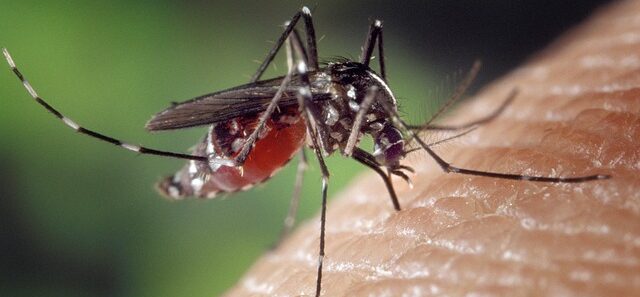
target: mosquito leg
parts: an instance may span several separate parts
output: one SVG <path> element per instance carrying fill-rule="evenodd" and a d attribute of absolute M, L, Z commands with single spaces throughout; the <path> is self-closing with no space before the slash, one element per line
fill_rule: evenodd
<path fill-rule="evenodd" d="M 297 56 L 297 60 L 305 63 L 305 66 L 308 61 L 308 56 L 305 47 L 302 43 L 300 35 L 298 30 L 294 29 L 289 36 L 286 48 L 287 65 L 290 70 L 295 68 L 296 58 Z M 285 22 L 285 26 L 287 26 L 289 22 Z"/>
<path fill-rule="evenodd" d="M 360 131 L 365 117 L 371 106 L 374 100 L 377 93 L 377 86 L 372 86 L 368 91 L 365 97 L 361 103 L 358 111 L 354 120 L 348 140 L 343 152 L 344 156 L 352 156 L 353 150 L 360 135 Z"/>
<path fill-rule="evenodd" d="M 301 106 L 305 106 L 305 120 L 307 127 L 307 132 L 310 137 L 313 150 L 319 163 L 322 175 L 322 199 L 320 227 L 320 235 L 318 261 L 317 274 L 316 291 L 315 295 L 316 297 L 320 296 L 322 283 L 323 264 L 325 253 L 325 237 L 326 215 L 327 193 L 329 173 L 323 158 L 322 147 L 319 140 L 322 137 L 318 130 L 320 125 L 315 126 L 311 123 L 315 122 L 314 118 L 308 104 L 303 104 L 308 98 L 303 98 L 311 95 L 306 88 L 300 88 L 298 96 Z"/>
<path fill-rule="evenodd" d="M 232 161 L 230 165 L 229 160 L 217 159 L 210 160 L 210 163 L 219 163 L 226 166 L 232 165 L 233 166 L 242 166 L 244 163 L 260 134 L 264 128 L 266 122 L 272 115 L 278 106 L 278 104 L 286 88 L 291 80 L 293 70 L 290 69 L 280 85 L 276 93 L 264 112 L 261 115 L 259 119 L 258 124 L 253 132 L 247 138 L 242 148 L 236 157 Z"/>
<path fill-rule="evenodd" d="M 266 70 L 268 66 L 273 60 L 281 47 L 290 34 L 301 17 L 304 19 L 307 37 L 307 48 L 309 65 L 311 65 L 310 69 L 314 70 L 318 69 L 318 61 L 316 44 L 315 33 L 310 10 L 305 6 L 293 16 L 286 26 L 284 31 L 276 42 L 273 48 L 270 50 L 265 59 L 251 79 L 250 82 L 257 82 Z"/>
<path fill-rule="evenodd" d="M 299 90 L 298 102 L 300 107 L 307 115 L 307 121 L 319 135 L 317 140 L 320 146 L 321 151 L 326 155 L 331 150 L 328 143 L 325 141 L 328 139 L 327 128 L 325 124 L 322 120 L 321 113 L 313 102 L 309 78 L 305 62 L 298 63 L 297 71 L 301 79 L 303 85 Z"/>
<path fill-rule="evenodd" d="M 352 158 L 353 158 L 362 164 L 374 170 L 382 178 L 389 193 L 389 195 L 395 210 L 400 211 L 401 209 L 396 193 L 390 178 L 380 167 L 373 156 L 367 152 L 357 147 L 353 150 Z"/>
<path fill-rule="evenodd" d="M 304 178 L 304 174 L 308 167 L 308 162 L 304 148 L 299 151 L 299 156 L 298 165 L 296 173 L 296 177 L 293 191 L 287 215 L 284 221 L 283 229 L 282 230 L 277 245 L 289 235 L 294 226 L 300 200 L 303 182 Z"/>
<path fill-rule="evenodd" d="M 430 124 L 417 126 L 415 125 L 408 125 L 408 128 L 417 131 L 415 132 L 429 130 L 451 131 L 465 129 L 469 128 L 473 126 L 480 125 L 488 123 L 492 121 L 504 112 L 504 111 L 513 101 L 517 96 L 519 90 L 514 88 L 500 106 L 488 115 L 482 118 L 469 122 L 463 124 L 455 125 L 440 125 Z"/>
<path fill-rule="evenodd" d="M 462 168 L 454 166 L 444 160 L 429 147 L 423 140 L 419 138 L 417 134 L 407 127 L 406 123 L 402 121 L 397 113 L 389 103 L 383 100 L 379 100 L 380 103 L 391 116 L 394 123 L 400 127 L 426 151 L 438 164 L 445 173 L 456 173 L 476 176 L 480 176 L 497 178 L 515 180 L 521 180 L 541 182 L 575 183 L 596 180 L 607 179 L 611 177 L 610 175 L 604 175 L 600 174 L 574 177 L 560 177 L 534 176 L 484 171 Z"/>
<path fill-rule="evenodd" d="M 231 160 L 222 158 L 209 160 L 209 163 L 213 165 L 219 165 L 236 167 L 240 167 L 244 164 L 260 134 L 264 128 L 266 122 L 272 115 L 278 107 L 278 104 L 290 81 L 294 71 L 292 66 L 294 59 L 290 47 L 292 42 L 287 42 L 287 61 L 289 68 L 287 74 L 283 79 L 274 96 L 265 110 L 260 116 L 258 123 L 254 130 L 246 139 L 240 151 L 236 157 Z M 290 33 L 293 27 L 287 27 Z M 287 35 L 282 35 L 286 38 Z"/>
<path fill-rule="evenodd" d="M 298 99 L 299 105 L 302 109 L 307 128 L 307 132 L 311 139 L 313 150 L 319 163 L 322 175 L 322 185 L 321 196 L 322 194 L 320 229 L 319 247 L 317 273 L 316 289 L 315 296 L 319 297 L 321 293 L 323 265 L 325 253 L 325 235 L 326 221 L 327 195 L 329 172 L 324 161 L 322 150 L 323 150 L 325 141 L 323 139 L 324 126 L 315 119 L 319 119 L 319 115 L 317 110 L 313 109 L 315 106 L 311 103 L 312 97 L 310 88 L 310 84 L 305 61 L 300 61 L 297 68 L 303 82 L 303 86 L 298 90 Z M 306 157 L 302 148 L 300 156 L 300 161 L 297 174 L 296 183 L 288 215 L 286 219 L 282 237 L 283 238 L 288 234 L 293 226 L 299 200 L 304 171 L 307 166 Z M 287 55 L 288 61 L 293 61 L 293 57 L 291 52 L 299 48 L 300 40 L 297 36 L 293 35 L 294 37 L 290 39 L 290 48 Z"/>
<path fill-rule="evenodd" d="M 316 112 L 315 105 L 312 104 L 312 95 L 310 89 L 308 78 L 306 70 L 306 66 L 304 62 L 300 62 L 297 67 L 299 74 L 302 78 L 303 85 L 299 88 L 297 96 L 299 105 L 303 108 L 303 115 L 307 128 L 307 132 L 311 139 L 311 143 L 319 159 L 323 178 L 329 178 L 329 173 L 323 158 L 322 157 L 321 148 L 323 147 L 322 142 L 325 142 L 321 138 L 326 136 L 321 133 L 321 131 L 324 127 L 318 119 Z M 316 125 L 313 123 L 319 123 Z"/>
<path fill-rule="evenodd" d="M 287 49 L 289 52 L 287 53 L 288 61 L 291 61 L 290 67 L 293 68 L 294 66 L 294 59 L 291 52 L 293 52 L 297 55 L 298 59 L 307 63 L 308 61 L 308 56 L 305 48 L 301 41 L 301 38 L 298 30 L 294 29 L 289 38 L 289 43 Z"/>
<path fill-rule="evenodd" d="M 291 80 L 294 70 L 291 66 L 292 66 L 294 59 L 291 49 L 287 49 L 287 60 L 290 68 L 287 73 L 270 103 L 260 117 L 257 125 L 255 129 L 246 140 L 242 148 L 236 157 L 231 161 L 223 159 L 219 160 L 215 159 L 209 162 L 218 163 L 227 166 L 231 165 L 236 166 L 241 166 L 247 158 L 264 127 L 266 122 L 278 107 L 278 104 L 283 94 Z M 302 60 L 298 65 L 298 72 L 302 73 L 303 76 L 307 85 L 306 89 L 311 97 L 308 76 L 306 72 L 306 63 Z M 288 44 L 287 48 L 292 47 L 294 51 L 295 49 L 300 47 L 300 42 L 296 35 L 293 35 L 293 37 Z M 303 7 L 303 16 L 305 10 Z"/>
<path fill-rule="evenodd" d="M 380 30 L 378 38 L 378 50 L 380 73 L 384 81 L 387 82 L 386 71 L 383 42 L 383 33 L 382 26 L 380 21 L 375 22 L 380 23 L 379 28 L 380 26 Z"/>
<path fill-rule="evenodd" d="M 264 60 L 256 72 L 251 78 L 250 82 L 255 82 L 259 80 L 266 70 L 268 66 L 273 60 L 275 56 L 294 28 L 301 16 L 301 12 L 297 12 L 287 23 L 284 31 L 274 45 L 274 46 L 269 52 Z"/>
<path fill-rule="evenodd" d="M 377 20 L 369 26 L 369 30 L 364 44 L 362 48 L 362 53 L 360 59 L 360 63 L 366 65 L 364 66 L 369 66 L 375 45 L 376 40 L 379 33 L 381 29 L 381 22 Z"/>
<path fill-rule="evenodd" d="M 311 19 L 311 13 L 307 7 L 303 7 L 302 11 L 297 13 L 287 25 L 284 32 L 259 69 L 252 79 L 252 82 L 257 81 L 282 45 L 288 39 L 290 40 L 289 44 L 293 51 L 300 51 L 299 56 L 304 57 L 302 53 L 304 51 L 299 38 L 299 34 L 294 31 L 294 27 L 301 15 L 305 21 L 305 26 L 307 30 L 307 42 L 308 40 L 307 50 L 312 53 L 306 56 L 316 62 L 317 67 L 317 51 L 315 47 L 315 35 Z M 294 60 L 291 50 L 287 50 L 287 60 L 290 68 L 287 73 L 275 95 L 266 109 L 261 115 L 256 129 L 252 132 L 246 140 L 240 152 L 234 159 L 231 165 L 237 166 L 241 166 L 248 156 L 259 135 L 262 131 L 266 122 L 277 108 L 282 95 L 290 81 L 294 71 L 292 65 Z M 212 162 L 219 162 L 224 165 L 229 165 L 228 160 L 212 160 Z M 305 65 L 305 76 L 306 74 L 306 61 L 298 64 Z M 292 36 L 291 32 L 295 32 Z"/>
<path fill-rule="evenodd" d="M 320 233 L 318 261 L 316 289 L 315 296 L 320 296 L 322 284 L 323 263 L 325 254 L 325 237 L 326 215 L 327 193 L 329 174 L 323 155 L 323 150 L 326 150 L 325 145 L 326 134 L 323 134 L 325 130 L 322 122 L 318 122 L 319 117 L 315 105 L 311 102 L 312 98 L 307 70 L 306 66 L 304 62 L 298 62 L 298 72 L 302 79 L 303 85 L 298 91 L 297 95 L 299 104 L 302 109 L 303 115 L 307 129 L 307 133 L 311 140 L 311 145 L 319 163 L 322 175 L 322 203 L 321 210 Z"/>
<path fill-rule="evenodd" d="M 278 240 L 274 246 L 275 249 L 290 233 L 294 226 L 299 204 L 304 176 L 304 174 L 308 166 L 308 162 L 304 148 L 301 148 L 298 154 L 299 158 L 294 187 L 288 211 Z M 292 70 L 295 58 L 293 54 L 294 50 L 301 59 L 306 60 L 306 55 L 297 30 L 294 29 L 288 40 L 286 50 L 288 67 Z"/>
<path fill-rule="evenodd" d="M 307 119 L 307 127 L 313 146 L 313 150 L 320 165 L 322 177 L 322 194 L 320 228 L 319 248 L 317 274 L 316 289 L 315 297 L 319 297 L 321 292 L 322 282 L 323 263 L 325 254 L 325 237 L 326 219 L 327 199 L 327 195 L 329 172 L 324 161 L 323 155 L 320 148 L 320 144 L 318 142 L 318 138 L 319 134 L 314 133 L 313 129 Z"/>
<path fill-rule="evenodd" d="M 315 147 L 314 151 L 319 162 L 322 174 L 322 199 L 321 208 L 320 229 L 319 248 L 318 261 L 317 274 L 316 291 L 315 296 L 319 297 L 321 292 L 322 282 L 323 263 L 325 254 L 325 235 L 327 200 L 327 196 L 329 173 L 318 145 L 316 140 Z M 316 137 L 312 135 L 312 139 L 315 139 Z"/>
<path fill-rule="evenodd" d="M 302 187 L 304 178 L 304 174 L 308 167 L 308 162 L 304 148 L 299 151 L 299 161 L 297 170 L 295 183 L 289 210 L 287 217 L 285 220 L 284 227 L 285 229 L 283 233 L 286 235 L 290 232 L 295 222 L 295 220 L 301 195 Z"/>
<path fill-rule="evenodd" d="M 319 69 L 315 30 L 313 25 L 311 13 L 308 7 L 302 7 L 302 13 L 305 24 L 305 32 L 307 40 L 307 54 L 308 58 L 307 63 L 308 67 L 311 71 L 315 71 Z"/>
<path fill-rule="evenodd" d="M 197 156 L 172 152 L 158 150 L 127 143 L 106 135 L 84 128 L 69 118 L 65 116 L 60 112 L 46 102 L 39 96 L 31 85 L 18 69 L 13 59 L 7 49 L 3 48 L 2 51 L 9 65 L 14 73 L 20 80 L 27 91 L 36 102 L 42 106 L 49 112 L 59 119 L 70 128 L 80 133 L 99 140 L 104 141 L 128 150 L 143 154 L 155 155 L 160 156 L 191 160 L 202 161 L 206 162 L 208 158 L 203 156 Z"/>
<path fill-rule="evenodd" d="M 313 103 L 312 100 L 310 80 L 308 74 L 307 64 L 310 57 L 314 57 L 317 64 L 317 51 L 315 50 L 315 38 L 308 39 L 308 48 L 314 48 L 307 53 L 307 52 L 302 44 L 300 36 L 297 30 L 294 29 L 289 37 L 287 45 L 287 63 L 291 68 L 295 60 L 293 53 L 295 53 L 299 60 L 297 67 L 297 71 L 301 78 L 303 86 L 298 97 L 301 111 L 308 113 L 308 119 L 320 119 L 321 113 Z M 325 127 L 324 122 L 313 120 L 309 121 L 319 136 L 319 142 L 323 151 L 327 152 L 329 149 L 325 141 L 327 128 Z M 311 36 L 315 36 L 313 30 L 312 25 L 310 22 L 311 33 L 307 32 L 307 37 Z"/>
<path fill-rule="evenodd" d="M 380 74 L 385 82 L 387 81 L 386 76 L 386 72 L 384 60 L 383 42 L 382 35 L 382 22 L 379 20 L 375 20 L 370 26 L 364 46 L 362 48 L 361 60 L 360 62 L 368 67 L 373 54 L 373 51 L 377 40 L 378 48 L 380 70 Z"/>

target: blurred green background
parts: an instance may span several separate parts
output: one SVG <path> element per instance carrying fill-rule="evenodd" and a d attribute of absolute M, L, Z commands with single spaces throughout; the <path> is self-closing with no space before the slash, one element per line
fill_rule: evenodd
<path fill-rule="evenodd" d="M 525 1 L 291 1 L 287 2 L 249 1 L 104 1 L 0 1 L 0 45 L 9 49 L 20 68 L 43 98 L 80 124 L 131 142 L 167 150 L 184 151 L 201 139 L 204 128 L 153 134 L 146 133 L 143 126 L 151 115 L 180 100 L 245 83 L 272 44 L 266 41 L 278 39 L 281 24 L 305 4 L 312 8 L 322 57 L 340 56 L 357 57 L 370 21 L 377 17 L 385 21 L 385 41 L 390 82 L 408 118 L 417 121 L 425 118 L 453 85 L 442 76 L 466 70 L 475 58 L 482 58 L 485 66 L 476 87 L 517 65 L 603 1 Z M 0 296 L 217 296 L 234 283 L 277 237 L 286 212 L 296 168 L 290 165 L 266 184 L 221 200 L 172 202 L 161 199 L 152 188 L 157 179 L 182 167 L 182 161 L 138 155 L 77 135 L 33 102 L 3 61 L 0 66 Z M 327 161 L 332 173 L 330 198 L 364 168 L 337 155 Z M 319 208 L 319 174 L 314 162 L 307 176 L 299 218 L 310 218 Z M 265 77 L 284 74 L 285 64 L 281 58 Z"/>

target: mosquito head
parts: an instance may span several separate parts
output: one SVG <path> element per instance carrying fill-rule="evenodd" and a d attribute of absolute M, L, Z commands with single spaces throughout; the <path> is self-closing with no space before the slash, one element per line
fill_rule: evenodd
<path fill-rule="evenodd" d="M 391 168 L 399 167 L 399 162 L 405 154 L 404 149 L 404 139 L 402 133 L 388 121 L 379 122 L 380 131 L 372 133 L 374 140 L 374 152 L 373 154 L 379 164 Z"/>

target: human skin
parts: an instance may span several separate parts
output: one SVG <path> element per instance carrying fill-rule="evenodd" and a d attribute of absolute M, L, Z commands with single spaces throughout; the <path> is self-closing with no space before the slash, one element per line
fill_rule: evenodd
<path fill-rule="evenodd" d="M 542 183 L 504 180 L 444 173 L 425 153 L 414 153 L 403 162 L 416 168 L 412 190 L 401 180 L 394 181 L 403 210 L 394 211 L 383 183 L 374 173 L 364 174 L 328 205 L 325 265 L 322 296 L 640 296 L 640 125 L 640 1 L 625 1 L 603 10 L 526 64 L 486 88 L 447 119 L 446 123 L 460 123 L 489 114 L 516 86 L 520 94 L 500 117 L 452 143 L 436 149 L 444 159 L 464 168 L 533 175 L 574 176 L 609 173 L 612 179 L 573 184 Z M 265 254 L 226 296 L 285 296 L 314 295 L 315 289 L 319 226 L 317 217 L 299 228 L 275 250 Z"/>

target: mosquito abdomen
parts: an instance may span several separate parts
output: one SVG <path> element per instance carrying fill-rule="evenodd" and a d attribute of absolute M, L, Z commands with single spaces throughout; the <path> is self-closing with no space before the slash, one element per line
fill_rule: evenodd
<path fill-rule="evenodd" d="M 306 128 L 304 121 L 295 114 L 298 108 L 291 108 L 276 115 L 267 121 L 263 135 L 257 140 L 250 154 L 242 166 L 234 166 L 214 165 L 210 162 L 191 161 L 177 173 L 162 180 L 158 184 L 158 190 L 163 194 L 174 199 L 180 199 L 191 196 L 203 198 L 213 198 L 219 193 L 226 193 L 246 190 L 268 179 L 284 166 L 303 145 L 305 140 Z M 232 159 L 239 152 L 245 138 L 254 130 L 258 116 L 237 118 L 217 124 L 211 128 L 207 136 L 194 150 L 195 155 L 204 155 L 214 158 Z"/>

